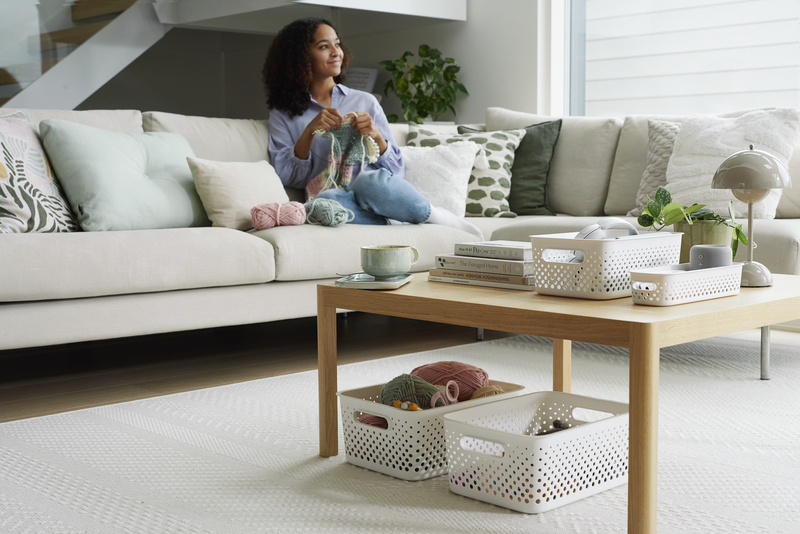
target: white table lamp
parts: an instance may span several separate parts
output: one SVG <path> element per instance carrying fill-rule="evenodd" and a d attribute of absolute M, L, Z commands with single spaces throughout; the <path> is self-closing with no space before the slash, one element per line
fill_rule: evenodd
<path fill-rule="evenodd" d="M 748 204 L 748 220 L 747 237 L 748 241 L 747 260 L 743 263 L 741 287 L 767 287 L 773 284 L 771 272 L 763 265 L 753 260 L 753 204 L 766 198 L 772 188 L 791 187 L 791 178 L 784 165 L 770 153 L 755 149 L 751 144 L 749 149 L 735 153 L 722 162 L 713 178 L 711 187 L 715 189 L 731 189 L 734 196 L 739 200 Z"/>

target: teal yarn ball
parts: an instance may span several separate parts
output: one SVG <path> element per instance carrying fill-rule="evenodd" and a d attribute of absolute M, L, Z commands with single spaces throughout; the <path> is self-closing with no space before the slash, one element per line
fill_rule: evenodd
<path fill-rule="evenodd" d="M 396 377 L 383 386 L 381 391 L 380 398 L 382 404 L 393 406 L 395 400 L 415 402 L 420 408 L 426 409 L 430 407 L 430 400 L 433 394 L 441 391 L 436 386 L 416 376 L 408 374 L 403 374 Z"/>
<path fill-rule="evenodd" d="M 315 198 L 307 201 L 304 205 L 306 213 L 306 222 L 325 226 L 336 227 L 351 221 L 355 218 L 355 214 L 350 210 L 341 205 L 340 203 L 331 199 L 319 198 Z"/>

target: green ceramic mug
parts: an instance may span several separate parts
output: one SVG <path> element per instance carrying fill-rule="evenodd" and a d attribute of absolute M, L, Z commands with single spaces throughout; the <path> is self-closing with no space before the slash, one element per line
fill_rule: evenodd
<path fill-rule="evenodd" d="M 413 264 L 417 262 L 419 258 L 419 253 L 414 247 L 405 245 L 378 245 L 376 246 L 365 246 L 361 247 L 361 264 L 364 272 L 376 278 L 393 278 L 404 274 L 408 272 Z"/>

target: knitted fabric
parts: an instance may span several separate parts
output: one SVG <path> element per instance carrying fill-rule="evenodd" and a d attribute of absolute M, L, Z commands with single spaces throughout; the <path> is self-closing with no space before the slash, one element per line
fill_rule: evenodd
<path fill-rule="evenodd" d="M 322 173 L 311 180 L 306 187 L 306 192 L 309 199 L 317 196 L 321 191 L 333 188 L 346 189 L 352 179 L 352 168 L 354 163 L 374 163 L 380 155 L 379 147 L 373 138 L 366 134 L 359 134 L 350 124 L 351 118 L 346 118 L 339 129 L 327 131 L 320 129 L 313 133 L 331 142 L 331 152 L 328 157 L 328 167 Z"/>

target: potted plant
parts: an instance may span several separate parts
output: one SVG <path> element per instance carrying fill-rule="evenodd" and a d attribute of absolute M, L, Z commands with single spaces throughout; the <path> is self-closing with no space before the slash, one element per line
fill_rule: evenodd
<path fill-rule="evenodd" d="M 381 66 L 391 73 L 391 80 L 384 85 L 384 94 L 393 93 L 400 99 L 403 111 L 403 118 L 408 122 L 421 123 L 427 118 L 435 120 L 442 114 L 449 110 L 455 115 L 454 103 L 458 92 L 469 94 L 464 86 L 457 79 L 457 73 L 461 70 L 453 58 L 443 58 L 440 51 L 422 43 L 418 50 L 419 59 L 416 63 L 409 60 L 415 55 L 407 50 L 400 58 L 379 62 Z M 395 113 L 387 116 L 389 123 L 398 122 L 398 117 Z"/>
<path fill-rule="evenodd" d="M 662 187 L 658 187 L 654 199 L 647 197 L 648 201 L 637 221 L 641 226 L 658 231 L 671 224 L 675 232 L 683 233 L 680 262 L 686 264 L 689 260 L 689 251 L 694 244 L 725 244 L 732 247 L 732 257 L 736 258 L 739 242 L 747 247 L 748 241 L 740 223 L 736 223 L 732 201 L 729 205 L 729 217 L 720 216 L 704 205 L 695 203 L 688 207 L 672 201 L 671 193 Z"/>

